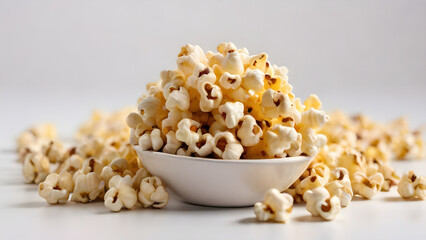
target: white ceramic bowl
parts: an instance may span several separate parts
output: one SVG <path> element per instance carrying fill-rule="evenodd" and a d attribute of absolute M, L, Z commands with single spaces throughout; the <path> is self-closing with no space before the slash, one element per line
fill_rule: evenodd
<path fill-rule="evenodd" d="M 303 156 L 295 157 L 272 159 L 246 160 L 223 160 L 183 156 L 151 151 L 142 151 L 138 145 L 134 147 L 142 162 L 149 172 L 156 176 L 160 177 L 167 187 L 170 190 L 182 200 L 190 203 L 202 205 L 224 207 L 235 207 L 250 206 L 258 201 L 262 201 L 266 191 L 271 188 L 276 188 L 281 191 L 287 189 L 303 172 L 308 166 L 312 158 Z"/>

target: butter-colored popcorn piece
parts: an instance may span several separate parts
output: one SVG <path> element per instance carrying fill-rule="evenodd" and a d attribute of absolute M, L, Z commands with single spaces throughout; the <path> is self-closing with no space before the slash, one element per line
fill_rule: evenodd
<path fill-rule="evenodd" d="M 155 176 L 151 177 L 144 178 L 141 182 L 140 187 L 140 190 L 138 194 L 138 198 L 142 205 L 146 208 L 151 206 L 155 208 L 162 208 L 166 206 L 168 202 L 169 196 L 162 183 L 161 179 Z"/>
<path fill-rule="evenodd" d="M 87 158 L 83 163 L 81 169 L 80 169 L 82 173 L 86 174 L 91 172 L 95 172 L 100 175 L 101 174 L 104 167 L 105 167 L 103 163 L 99 162 L 97 159 L 93 158 Z"/>
<path fill-rule="evenodd" d="M 286 193 L 281 193 L 276 189 L 270 189 L 265 193 L 265 197 L 264 202 L 257 202 L 254 206 L 254 211 L 256 218 L 260 221 L 264 221 L 273 220 L 273 221 L 285 223 L 289 221 L 292 210 L 293 204 L 293 199 L 291 195 Z"/>
<path fill-rule="evenodd" d="M 305 110 L 309 110 L 309 109 L 313 108 L 317 110 L 320 110 L 322 105 L 322 103 L 316 94 L 312 94 L 304 101 L 303 105 L 305 105 Z"/>
<path fill-rule="evenodd" d="M 267 67 L 266 68 L 268 56 L 266 53 L 261 53 L 253 56 L 249 56 L 248 64 L 248 68 L 253 69 L 258 69 L 265 73 L 268 71 L 265 71 Z M 269 66 L 269 63 L 268 64 Z"/>
<path fill-rule="evenodd" d="M 265 151 L 269 157 L 274 157 L 277 155 L 283 155 L 286 150 L 290 149 L 292 143 L 297 142 L 299 135 L 294 128 L 287 127 L 279 125 L 275 125 L 265 132 L 264 139 L 266 143 L 266 147 Z"/>
<path fill-rule="evenodd" d="M 103 181 L 105 182 L 107 187 L 109 187 L 109 182 L 112 177 L 118 175 L 123 176 L 128 175 L 133 176 L 133 172 L 129 170 L 128 161 L 123 158 L 119 158 L 114 160 L 110 163 L 110 165 L 104 167 L 100 176 L 101 176 Z"/>
<path fill-rule="evenodd" d="M 199 106 L 202 112 L 209 112 L 219 107 L 223 97 L 220 87 L 209 82 L 200 82 L 197 86 L 198 93 L 200 94 Z"/>
<path fill-rule="evenodd" d="M 381 166 L 380 164 L 378 171 L 383 174 L 384 180 L 384 181 L 382 185 L 381 191 L 389 191 L 391 187 L 396 186 L 397 186 L 400 180 L 400 178 L 396 173 L 395 171 L 390 165 L 386 164 L 382 164 Z"/>
<path fill-rule="evenodd" d="M 305 178 L 297 185 L 296 189 L 296 193 L 301 195 L 304 196 L 304 195 L 308 190 L 312 190 L 318 187 L 324 187 L 327 183 L 327 181 L 322 177 L 321 177 L 318 175 L 313 174 Z"/>
<path fill-rule="evenodd" d="M 182 147 L 178 149 L 176 153 L 176 155 L 187 156 L 191 156 L 194 151 L 192 150 L 194 149 L 188 148 L 190 147 L 186 148 Z"/>
<path fill-rule="evenodd" d="M 23 170 L 23 174 L 26 183 L 35 183 L 37 184 L 45 180 L 45 178 L 49 175 L 50 171 L 50 166 L 49 159 L 43 154 L 39 152 L 35 152 L 27 155 L 24 161 Z"/>
<path fill-rule="evenodd" d="M 273 65 L 273 67 L 275 75 L 279 76 L 285 79 L 288 79 L 288 75 L 287 77 L 288 72 L 288 68 L 284 66 L 281 66 Z"/>
<path fill-rule="evenodd" d="M 359 152 L 354 149 L 350 148 L 351 149 L 346 149 L 339 158 L 338 163 L 340 167 L 343 167 L 347 169 L 352 179 L 353 174 L 357 172 L 365 172 L 366 170 L 366 160 L 364 156 Z"/>
<path fill-rule="evenodd" d="M 302 136 L 302 140 L 301 149 L 302 152 L 309 156 L 314 156 L 318 154 L 319 149 L 325 145 L 327 141 L 327 139 L 324 135 L 320 134 L 316 134 L 314 130 L 311 128 L 305 128 L 300 131 L 300 132 Z"/>
<path fill-rule="evenodd" d="M 271 89 L 268 89 L 263 93 L 262 98 L 261 105 L 263 108 L 265 117 L 270 118 L 275 118 L 281 116 L 279 115 L 284 115 L 289 111 L 291 106 L 291 102 L 287 94 L 282 93 Z"/>
<path fill-rule="evenodd" d="M 185 118 L 190 118 L 192 117 L 192 113 L 188 111 L 184 112 L 181 111 L 177 109 L 174 109 L 168 112 L 167 118 L 165 118 L 162 122 L 162 131 L 164 135 L 168 135 L 166 134 L 170 131 L 175 131 L 177 130 L 177 126 L 180 121 Z"/>
<path fill-rule="evenodd" d="M 139 168 L 136 173 L 133 177 L 132 180 L 132 186 L 135 190 L 139 191 L 141 181 L 145 178 L 148 177 L 152 176 L 151 175 L 144 167 Z"/>
<path fill-rule="evenodd" d="M 138 113 L 134 112 L 131 112 L 126 118 L 126 122 L 127 126 L 131 128 L 136 129 L 138 125 L 139 124 L 143 122 L 142 115 Z"/>
<path fill-rule="evenodd" d="M 201 47 L 195 45 L 188 44 L 181 48 L 181 52 L 178 55 L 177 63 L 178 69 L 184 73 L 187 77 L 191 75 L 192 74 L 194 69 L 198 63 L 208 64 L 207 63 L 207 59 Z"/>
<path fill-rule="evenodd" d="M 204 64 L 200 63 L 198 63 L 195 67 L 195 68 L 191 76 L 189 76 L 186 82 L 187 87 L 196 89 L 201 83 L 207 83 L 214 84 L 216 81 L 216 76 L 213 70 L 209 67 Z"/>
<path fill-rule="evenodd" d="M 239 75 L 234 75 L 227 72 L 226 72 L 220 77 L 219 81 L 220 85 L 225 89 L 236 89 L 240 87 L 241 83 L 241 76 Z"/>
<path fill-rule="evenodd" d="M 339 167 L 332 170 L 331 175 L 331 180 L 325 187 L 329 192 L 331 196 L 336 196 L 339 198 L 341 206 L 344 207 L 348 206 L 352 199 L 353 195 L 353 193 L 349 176 L 349 172 L 344 168 Z"/>
<path fill-rule="evenodd" d="M 289 188 L 284 191 L 284 193 L 287 193 L 291 195 L 296 203 L 302 203 L 303 201 L 303 195 L 298 194 L 296 190 L 297 186 L 300 184 L 301 180 L 299 179 L 297 179 Z"/>
<path fill-rule="evenodd" d="M 242 75 L 244 72 L 244 66 L 243 61 L 238 51 L 233 49 L 227 51 L 225 56 L 221 64 L 222 69 L 225 71 L 235 75 Z"/>
<path fill-rule="evenodd" d="M 69 173 L 73 175 L 73 174 L 81 168 L 84 161 L 84 160 L 80 155 L 74 154 L 65 160 L 59 167 L 56 171 L 56 173 L 68 172 Z"/>
<path fill-rule="evenodd" d="M 68 190 L 64 188 L 63 181 L 61 182 L 60 177 L 61 176 L 55 173 L 52 173 L 47 176 L 45 180 L 39 184 L 38 190 L 40 197 L 44 198 L 45 199 L 47 203 L 51 204 L 64 203 L 68 201 L 69 196 L 69 192 Z"/>
<path fill-rule="evenodd" d="M 261 137 L 262 137 L 263 133 L 262 129 L 258 126 L 255 119 L 250 115 L 245 115 L 242 120 L 242 123 L 240 127 L 237 132 L 237 135 L 240 140 L 242 145 L 247 147 L 248 146 L 253 146 L 259 143 Z"/>
<path fill-rule="evenodd" d="M 264 83 L 265 73 L 258 69 L 253 69 L 248 68 L 242 78 L 242 82 L 241 84 L 244 88 L 248 90 L 252 90 L 256 92 L 258 92 L 262 90 L 264 86 Z"/>
<path fill-rule="evenodd" d="M 306 191 L 303 197 L 306 202 L 306 209 L 314 216 L 319 216 L 326 220 L 334 220 L 340 212 L 341 209 L 339 197 L 335 196 L 330 196 L 329 192 L 323 187 L 319 187 L 312 190 Z"/>
<path fill-rule="evenodd" d="M 155 151 L 157 151 L 163 147 L 164 143 L 161 130 L 157 128 L 155 128 L 150 131 L 144 133 L 139 139 L 139 145 L 143 151 L 152 149 Z"/>
<path fill-rule="evenodd" d="M 177 140 L 178 140 L 185 143 L 189 146 L 194 144 L 199 141 L 199 140 L 201 136 L 201 124 L 191 119 L 186 118 L 181 120 L 178 124 L 178 129 L 176 132 L 176 136 Z"/>
<path fill-rule="evenodd" d="M 314 108 L 310 108 L 310 109 L 302 113 L 302 117 L 301 124 L 304 128 L 311 128 L 316 129 L 320 128 L 326 123 L 329 121 L 330 117 L 322 111 L 318 110 Z"/>
<path fill-rule="evenodd" d="M 240 102 L 226 102 L 226 103 L 220 106 L 218 110 L 224 120 L 225 124 L 228 128 L 233 128 L 237 126 L 239 121 L 244 117 L 244 106 L 245 105 Z"/>
<path fill-rule="evenodd" d="M 214 121 L 211 125 L 209 129 L 209 131 L 213 136 L 217 134 L 216 133 L 220 132 L 224 132 L 228 130 L 224 122 L 223 117 L 222 119 L 218 121 Z"/>
<path fill-rule="evenodd" d="M 82 173 L 77 176 L 75 180 L 75 185 L 71 199 L 72 201 L 85 203 L 91 201 L 98 199 L 103 197 L 105 184 L 101 177 L 95 172 L 90 172 L 92 173 L 84 174 Z"/>
<path fill-rule="evenodd" d="M 183 72 L 182 72 L 178 69 L 174 69 L 176 70 L 165 70 L 161 71 L 160 75 L 161 81 L 161 87 L 163 90 L 163 95 L 166 100 L 167 100 L 171 92 L 178 89 L 182 86 L 184 86 L 185 80 L 186 78 Z"/>
<path fill-rule="evenodd" d="M 182 142 L 177 139 L 176 134 L 175 132 L 171 131 L 169 131 L 166 135 L 167 141 L 166 139 L 166 143 L 163 149 L 163 152 L 173 154 L 177 153 L 176 152 L 182 144 Z"/>
<path fill-rule="evenodd" d="M 240 157 L 244 150 L 242 146 L 231 132 L 219 132 L 215 134 L 215 135 L 211 140 L 213 148 L 213 152 L 223 159 L 227 159 L 236 160 L 240 159 Z"/>
<path fill-rule="evenodd" d="M 116 212 L 120 211 L 123 207 L 129 209 L 134 208 L 137 202 L 137 194 L 136 190 L 132 188 L 132 181 L 131 176 L 127 175 L 123 177 L 116 175 L 110 179 L 109 186 L 110 186 L 109 190 L 105 193 L 104 200 L 104 205 L 112 211 Z"/>
<path fill-rule="evenodd" d="M 18 137 L 17 142 L 17 150 L 22 149 L 34 144 L 38 144 L 40 140 L 50 140 L 55 139 L 57 134 L 56 132 L 56 128 L 54 125 L 45 123 L 44 124 L 40 124 L 33 126 L 25 131 Z"/>
<path fill-rule="evenodd" d="M 100 138 L 96 137 L 92 137 L 81 140 L 79 146 L 77 146 L 76 153 L 84 158 L 95 157 L 99 156 L 103 149 L 104 145 L 104 140 Z"/>
<path fill-rule="evenodd" d="M 352 187 L 354 194 L 357 194 L 367 199 L 370 199 L 376 195 L 381 189 L 381 187 L 384 181 L 383 175 L 382 174 L 378 172 L 369 176 L 368 176 L 363 172 L 357 172 L 352 175 Z"/>
<path fill-rule="evenodd" d="M 65 150 L 61 142 L 52 140 L 45 144 L 43 145 L 41 151 L 42 149 L 42 152 L 49 160 L 52 163 L 60 162 L 64 160 L 64 158 Z"/>
<path fill-rule="evenodd" d="M 311 161 L 311 162 L 308 167 L 303 173 L 300 177 L 302 180 L 307 177 L 312 176 L 318 176 L 324 179 L 326 183 L 329 181 L 330 177 L 331 174 L 330 169 L 325 163 L 321 162 L 317 162 L 315 158 Z"/>
<path fill-rule="evenodd" d="M 426 200 L 426 177 L 417 175 L 411 170 L 410 172 L 404 173 L 398 185 L 398 192 L 402 198 L 417 198 L 422 200 Z"/>
<path fill-rule="evenodd" d="M 138 104 L 138 111 L 141 115 L 144 123 L 150 126 L 154 126 L 156 123 L 155 118 L 157 113 L 161 110 L 164 105 L 163 101 L 159 98 L 154 95 L 150 95 L 146 97 Z"/>
<path fill-rule="evenodd" d="M 297 134 L 297 140 L 291 143 L 290 148 L 286 150 L 285 151 L 286 155 L 290 157 L 293 157 L 298 156 L 302 154 L 302 136 L 301 134 Z"/>
<path fill-rule="evenodd" d="M 177 91 L 177 89 L 171 92 L 167 99 L 165 107 L 169 110 L 175 108 L 179 109 L 181 111 L 186 111 L 189 109 L 190 103 L 190 97 L 188 92 L 184 87 L 180 87 Z"/>
<path fill-rule="evenodd" d="M 204 157 L 212 153 L 213 151 L 213 147 L 212 142 L 213 136 L 209 133 L 204 133 L 200 138 L 193 146 L 190 146 L 190 148 L 194 149 L 194 151 L 198 156 L 203 157 Z"/>

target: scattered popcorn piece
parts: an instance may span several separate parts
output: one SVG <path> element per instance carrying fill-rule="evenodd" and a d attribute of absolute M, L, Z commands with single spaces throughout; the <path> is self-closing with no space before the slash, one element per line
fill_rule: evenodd
<path fill-rule="evenodd" d="M 316 189 L 314 188 L 320 187 L 324 187 L 327 183 L 327 181 L 323 178 L 317 175 L 310 175 L 302 180 L 297 186 L 296 189 L 296 193 L 303 196 L 304 195 L 306 191 Z"/>
<path fill-rule="evenodd" d="M 104 187 L 105 185 L 101 178 L 96 172 L 92 172 L 87 174 L 82 173 L 78 174 L 75 180 L 75 185 L 71 199 L 72 201 L 85 203 L 103 197 L 104 193 Z"/>
<path fill-rule="evenodd" d="M 270 189 L 265 193 L 265 197 L 264 202 L 257 202 L 254 206 L 254 211 L 256 218 L 260 221 L 264 221 L 273 220 L 273 221 L 285 223 L 289 221 L 292 210 L 293 203 L 293 199 L 291 195 L 286 193 L 281 193 L 276 189 Z"/>
<path fill-rule="evenodd" d="M 426 200 L 426 177 L 422 176 L 418 176 L 411 170 L 403 175 L 398 185 L 398 192 L 402 198 L 417 198 L 422 200 Z"/>
<path fill-rule="evenodd" d="M 334 169 L 331 173 L 331 180 L 325 187 L 329 192 L 331 196 L 336 196 L 339 198 L 341 206 L 344 207 L 348 206 L 353 197 L 353 193 L 349 176 L 349 172 L 344 168 L 339 167 Z"/>
<path fill-rule="evenodd" d="M 106 183 L 107 187 L 109 187 L 109 183 L 111 178 L 114 176 L 118 175 L 123 176 L 128 175 L 133 176 L 133 174 L 129 169 L 127 160 L 123 158 L 118 158 L 111 162 L 110 166 L 105 166 L 102 170 L 101 176 L 103 181 Z"/>
<path fill-rule="evenodd" d="M 17 142 L 17 148 L 18 150 L 32 146 L 40 144 L 40 141 L 51 140 L 56 138 L 56 129 L 54 125 L 50 124 L 39 124 L 30 128 L 25 131 L 18 137 Z"/>
<path fill-rule="evenodd" d="M 220 78 L 219 82 L 224 89 L 236 89 L 240 86 L 241 82 L 241 76 L 239 75 L 233 75 L 227 72 L 225 72 Z"/>
<path fill-rule="evenodd" d="M 116 212 L 120 211 L 124 207 L 130 209 L 134 208 L 137 202 L 137 193 L 132 187 L 132 179 L 128 174 L 124 177 L 117 175 L 110 179 L 109 186 L 109 190 L 105 193 L 104 200 L 104 205 L 112 211 Z"/>
<path fill-rule="evenodd" d="M 161 208 L 165 207 L 167 203 L 169 198 L 168 194 L 165 189 L 160 178 L 153 176 L 155 177 L 147 177 L 142 180 L 140 186 L 140 190 L 138 194 L 138 198 L 142 205 L 146 208 L 151 206 L 155 208 Z"/>
<path fill-rule="evenodd" d="M 319 187 L 312 190 L 306 191 L 302 198 L 306 201 L 306 209 L 314 216 L 319 216 L 326 220 L 334 220 L 340 212 L 341 209 L 339 197 L 335 196 L 330 196 L 329 192 L 323 187 Z"/>
<path fill-rule="evenodd" d="M 55 173 L 52 173 L 47 176 L 45 180 L 39 184 L 39 188 L 38 189 L 40 197 L 44 198 L 45 199 L 47 203 L 51 204 L 64 203 L 68 201 L 69 195 L 69 190 L 65 189 L 63 184 L 61 184 L 62 182 L 59 175 Z"/>
<path fill-rule="evenodd" d="M 376 173 L 369 176 L 362 172 L 357 172 L 353 174 L 352 179 L 352 187 L 354 194 L 358 194 L 367 199 L 370 199 L 376 195 L 381 189 L 381 187 L 384 181 L 383 175 L 380 173 Z"/>
<path fill-rule="evenodd" d="M 50 170 L 50 166 L 48 158 L 43 154 L 39 152 L 35 152 L 27 155 L 24 161 L 23 169 L 23 173 L 25 180 L 26 183 L 35 183 L 37 184 L 45 180 L 45 179 L 49 174 Z"/>

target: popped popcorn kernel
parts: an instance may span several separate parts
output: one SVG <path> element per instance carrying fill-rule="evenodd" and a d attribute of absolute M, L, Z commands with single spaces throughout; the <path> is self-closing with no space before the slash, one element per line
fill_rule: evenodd
<path fill-rule="evenodd" d="M 289 221 L 292 210 L 293 203 L 293 199 L 291 195 L 286 193 L 281 193 L 276 189 L 270 189 L 265 193 L 265 197 L 264 202 L 257 202 L 254 206 L 254 211 L 256 218 L 260 221 L 264 221 L 273 220 L 273 221 L 285 223 Z"/>

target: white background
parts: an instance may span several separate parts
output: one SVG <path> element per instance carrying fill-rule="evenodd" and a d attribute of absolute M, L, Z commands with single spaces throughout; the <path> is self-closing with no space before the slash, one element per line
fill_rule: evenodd
<path fill-rule="evenodd" d="M 304 99 L 311 93 L 318 93 L 326 110 L 342 109 L 350 113 L 363 112 L 378 120 L 385 121 L 406 114 L 415 126 L 426 123 L 425 103 L 426 77 L 426 1 L 363 0 L 351 1 L 144 1 L 94 1 L 0 0 L 0 149 L 11 150 L 18 133 L 29 125 L 37 122 L 50 121 L 58 125 L 60 134 L 68 137 L 83 120 L 89 117 L 92 110 L 97 108 L 112 110 L 135 104 L 137 98 L 145 91 L 145 83 L 158 80 L 161 69 L 175 68 L 175 58 L 185 43 L 199 44 L 204 50 L 213 49 L 222 41 L 232 41 L 240 47 L 247 47 L 251 53 L 268 52 L 272 63 L 289 67 L 289 76 L 296 95 Z M 376 228 L 376 233 L 403 238 L 403 231 L 387 235 L 385 230 L 419 226 L 419 221 L 425 222 L 425 218 L 415 214 L 417 209 L 425 212 L 424 203 L 378 202 L 369 206 L 369 202 L 353 203 L 360 204 L 335 223 L 295 223 L 284 228 L 269 225 L 241 224 L 240 219 L 252 217 L 250 209 L 230 210 L 241 214 L 236 216 L 223 210 L 213 211 L 185 206 L 196 211 L 173 210 L 159 215 L 152 214 L 138 222 L 139 211 L 104 217 L 90 213 L 104 210 L 101 205 L 93 210 L 90 206 L 62 208 L 58 207 L 46 208 L 31 186 L 23 186 L 17 166 L 9 163 L 15 156 L 4 153 L 0 157 L 4 164 L 1 199 L 8 203 L 1 206 L 2 235 L 8 232 L 5 223 L 14 224 L 16 232 L 26 236 L 46 236 L 48 230 L 57 230 L 66 225 L 68 235 L 79 220 L 88 227 L 90 222 L 101 221 L 102 225 L 95 225 L 94 230 L 107 228 L 110 233 L 117 221 L 143 229 L 144 221 L 150 222 L 151 216 L 155 227 L 149 235 L 161 232 L 161 237 L 168 232 L 166 226 L 184 220 L 179 226 L 181 232 L 190 233 L 191 224 L 202 223 L 201 230 L 207 231 L 209 221 L 213 226 L 223 226 L 215 233 L 253 233 L 253 238 L 258 233 L 279 232 L 278 236 L 294 236 L 305 229 L 323 229 L 319 237 L 341 238 L 345 236 L 344 230 L 356 221 L 365 234 L 358 233 L 350 227 L 353 236 L 368 236 L 369 230 Z M 409 230 L 413 236 L 424 236 L 424 229 Z M 40 219 L 39 225 L 33 225 L 34 234 L 24 229 Z M 63 214 L 74 218 L 63 217 L 57 222 L 45 219 L 55 218 Z M 376 222 L 368 222 L 370 210 Z M 393 209 L 401 209 L 397 216 L 390 213 Z M 407 206 L 412 206 L 407 215 L 402 209 Z M 399 219 L 403 215 L 402 220 L 388 223 L 389 219 Z M 77 237 L 88 238 L 82 232 Z M 381 210 L 383 204 L 392 204 Z M 385 224 L 378 230 L 377 225 Z M 96 232 L 88 235 L 98 236 Z M 199 234 L 195 228 L 193 234 Z"/>

